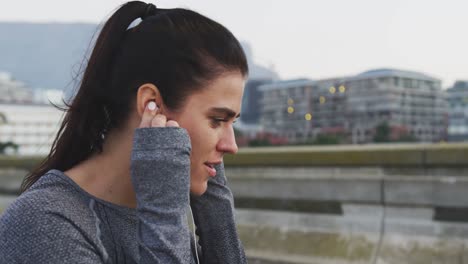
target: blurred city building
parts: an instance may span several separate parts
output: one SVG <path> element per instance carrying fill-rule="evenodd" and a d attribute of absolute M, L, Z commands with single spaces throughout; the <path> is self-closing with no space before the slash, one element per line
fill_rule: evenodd
<path fill-rule="evenodd" d="M 260 101 L 261 112 L 260 123 L 263 127 L 265 131 L 276 135 L 285 137 L 291 142 L 303 140 L 308 137 L 312 137 L 313 129 L 309 120 L 305 120 L 305 114 L 312 112 L 313 101 L 312 94 L 313 90 L 317 90 L 317 82 L 309 79 L 293 79 L 274 82 L 260 86 L 259 88 L 263 95 Z"/>
<path fill-rule="evenodd" d="M 62 95 L 62 91 L 48 90 L 44 91 L 40 90 L 33 90 L 29 88 L 23 83 L 15 80 L 10 74 L 4 73 L 0 73 L 0 143 L 12 142 L 18 148 L 10 148 L 6 149 L 7 154 L 28 155 L 44 155 L 49 153 L 53 141 L 61 121 L 62 112 L 52 106 L 49 102 L 60 104 Z"/>
<path fill-rule="evenodd" d="M 246 56 L 249 68 L 249 75 L 244 90 L 244 95 L 242 101 L 241 115 L 238 126 L 242 129 L 252 130 L 254 131 L 259 129 L 260 107 L 259 103 L 261 98 L 261 93 L 258 89 L 259 85 L 270 83 L 279 79 L 278 74 L 273 69 L 265 67 L 254 62 L 254 55 L 251 46 L 246 42 L 241 42 L 242 46 Z"/>
<path fill-rule="evenodd" d="M 415 138 L 419 142 L 436 142 L 446 139 L 448 120 L 448 111 L 445 94 L 441 87 L 441 81 L 437 79 L 421 73 L 409 71 L 383 69 L 365 72 L 347 80 L 346 85 L 348 89 L 348 111 L 351 116 L 350 121 L 353 143 L 370 142 L 373 136 L 375 127 L 383 122 L 387 122 L 391 130 L 391 138 L 397 140 L 403 137 Z"/>
<path fill-rule="evenodd" d="M 249 79 L 246 84 L 244 90 L 244 94 L 242 100 L 242 104 L 241 115 L 240 119 L 243 123 L 247 125 L 259 125 L 260 113 L 260 105 L 261 93 L 258 88 L 261 85 L 271 83 L 274 81 L 271 79 Z"/>
<path fill-rule="evenodd" d="M 446 139 L 448 122 L 446 98 L 440 80 L 417 72 L 388 69 L 378 69 L 365 72 L 358 75 L 320 80 L 301 79 L 276 82 L 259 86 L 262 92 L 260 121 L 265 131 L 286 137 L 291 144 L 315 139 L 321 135 L 334 135 L 341 138 L 346 143 L 364 143 L 373 142 L 378 132 L 378 127 L 387 126 L 389 141 L 409 141 L 434 142 Z"/>
<path fill-rule="evenodd" d="M 9 73 L 4 72 L 0 72 L 0 103 L 6 102 L 11 103 L 33 103 L 34 94 L 33 90 L 27 87 L 24 83 L 14 79 Z"/>
<path fill-rule="evenodd" d="M 263 130 L 259 120 L 260 118 L 260 108 L 261 93 L 259 90 L 260 85 L 271 83 L 280 79 L 279 77 L 272 67 L 268 68 L 254 62 L 254 55 L 251 46 L 246 42 L 241 42 L 242 46 L 246 55 L 249 68 L 249 76 L 244 88 L 244 93 L 242 101 L 241 115 L 238 121 L 235 125 L 235 127 L 242 135 L 242 137 L 238 136 L 237 140 L 239 145 L 246 145 L 249 140 L 257 137 Z"/>
<path fill-rule="evenodd" d="M 448 138 L 449 141 L 468 141 L 468 81 L 457 81 L 452 88 L 447 89 L 447 98 L 449 106 L 449 115 Z"/>

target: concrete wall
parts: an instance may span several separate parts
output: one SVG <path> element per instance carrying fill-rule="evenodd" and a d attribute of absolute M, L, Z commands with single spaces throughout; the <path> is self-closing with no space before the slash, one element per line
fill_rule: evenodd
<path fill-rule="evenodd" d="M 400 263 L 468 263 L 468 186 L 467 145 L 418 145 L 359 146 L 337 147 L 298 147 L 278 149 L 272 148 L 247 149 L 237 155 L 226 158 L 226 172 L 236 199 L 237 217 L 241 238 L 253 263 Z"/>
<path fill-rule="evenodd" d="M 418 144 L 414 145 L 384 145 L 329 147 L 293 147 L 242 149 L 236 156 L 225 156 L 226 174 L 236 199 L 237 221 L 240 235 L 251 263 L 348 263 L 379 263 L 383 264 L 426 263 L 468 263 L 468 144 L 451 144 L 429 145 Z M 40 160 L 33 158 L 18 160 L 12 158 L 0 158 L 0 167 L 4 171 L 11 167 L 28 169 Z M 3 190 L 9 193 L 18 185 L 19 176 L 0 172 Z M 0 202 L 8 203 L 10 196 Z"/>

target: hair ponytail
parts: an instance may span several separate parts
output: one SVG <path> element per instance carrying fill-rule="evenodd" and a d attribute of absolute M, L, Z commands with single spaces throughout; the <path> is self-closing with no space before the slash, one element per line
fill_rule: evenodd
<path fill-rule="evenodd" d="M 21 185 L 22 192 L 29 188 L 38 178 L 52 168 L 67 170 L 86 158 L 94 151 L 102 152 L 102 147 L 104 136 L 109 131 L 110 119 L 110 111 L 107 107 L 106 95 L 110 87 L 108 79 L 112 67 L 113 59 L 118 51 L 129 25 L 136 19 L 140 17 L 146 17 L 154 14 L 156 10 L 154 5 L 138 1 L 133 1 L 122 5 L 105 23 L 97 39 L 90 57 L 77 93 L 70 104 L 64 103 L 68 108 L 53 144 L 49 154 L 37 168 L 26 176 Z"/>

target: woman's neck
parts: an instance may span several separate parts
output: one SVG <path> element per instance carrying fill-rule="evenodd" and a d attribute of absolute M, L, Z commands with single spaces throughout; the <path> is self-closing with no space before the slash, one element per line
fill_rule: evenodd
<path fill-rule="evenodd" d="M 94 154 L 88 159 L 82 162 L 65 172 L 70 178 L 76 182 L 79 186 L 92 195 L 104 200 L 118 205 L 132 208 L 136 208 L 136 202 L 135 193 L 131 182 L 130 171 L 130 158 L 132 146 L 133 130 L 130 132 L 109 133 L 103 145 L 103 152 L 98 154 Z"/>

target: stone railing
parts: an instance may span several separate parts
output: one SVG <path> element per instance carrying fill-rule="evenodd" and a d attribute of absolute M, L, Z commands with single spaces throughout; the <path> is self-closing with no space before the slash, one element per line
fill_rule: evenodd
<path fill-rule="evenodd" d="M 358 146 L 262 148 L 241 150 L 236 156 L 226 156 L 225 161 L 229 183 L 235 195 L 239 230 L 250 258 L 259 263 L 462 263 L 468 263 L 468 186 L 468 144 L 440 144 L 434 145 L 416 144 L 412 145 L 374 145 Z"/>
<path fill-rule="evenodd" d="M 389 145 L 365 145 L 322 147 L 309 147 L 253 148 L 241 149 L 238 154 L 225 156 L 226 175 L 234 194 L 239 232 L 251 263 L 399 263 L 468 263 L 468 144 L 393 144 Z M 0 169 L 17 168 L 28 169 L 39 162 L 38 158 L 4 158 L 0 159 Z M 14 176 L 10 176 L 8 191 L 14 189 Z"/>

